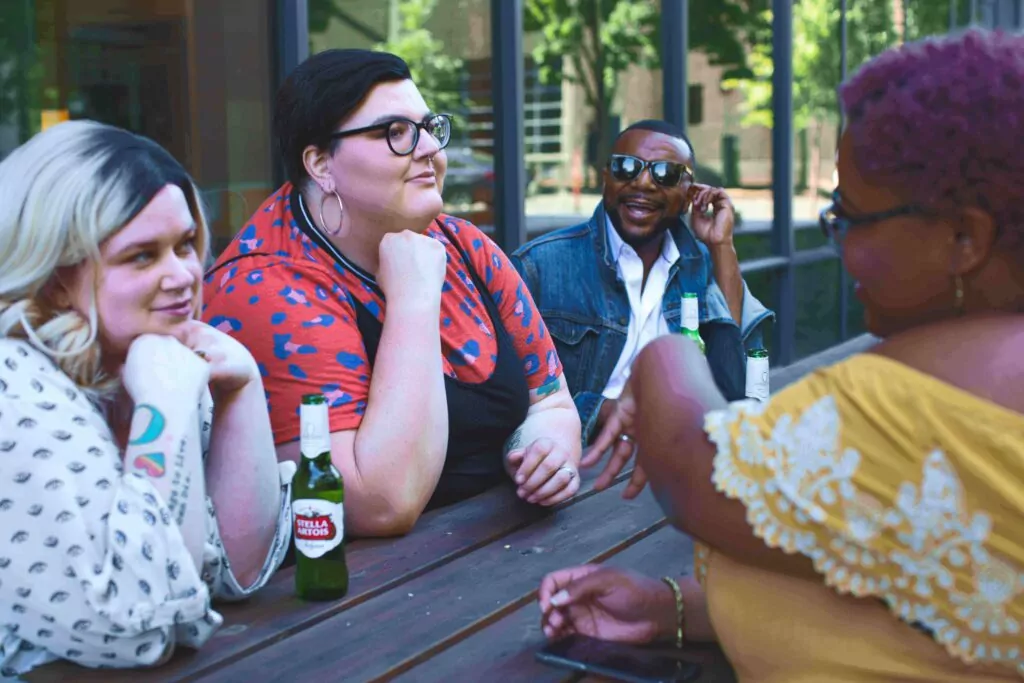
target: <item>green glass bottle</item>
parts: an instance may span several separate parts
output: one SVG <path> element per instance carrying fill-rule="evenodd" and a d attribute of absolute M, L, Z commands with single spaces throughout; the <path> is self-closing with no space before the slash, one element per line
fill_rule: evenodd
<path fill-rule="evenodd" d="M 292 504 L 296 558 L 295 582 L 297 596 L 307 600 L 332 600 L 342 598 L 348 590 L 349 574 L 345 558 L 344 537 L 344 482 L 331 460 L 329 423 L 326 397 L 321 394 L 307 394 L 302 397 L 300 408 L 300 443 L 301 461 L 292 481 Z"/>
<path fill-rule="evenodd" d="M 681 301 L 681 333 L 696 343 L 702 353 L 706 353 L 706 346 L 699 332 L 699 310 L 697 294 L 688 292 L 683 294 Z"/>

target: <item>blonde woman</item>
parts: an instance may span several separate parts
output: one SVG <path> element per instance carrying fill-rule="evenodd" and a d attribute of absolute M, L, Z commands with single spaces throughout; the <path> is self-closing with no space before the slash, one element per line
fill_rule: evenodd
<path fill-rule="evenodd" d="M 178 644 L 199 648 L 223 621 L 210 605 L 210 598 L 242 599 L 263 585 L 282 560 L 291 536 L 286 479 L 278 470 L 260 375 L 250 353 L 229 337 L 196 320 L 208 231 L 195 186 L 183 169 L 161 146 L 126 131 L 90 122 L 68 122 L 37 135 L 0 163 L 0 347 L 0 674 L 11 677 L 58 658 L 93 667 L 140 667 L 164 661 Z"/>

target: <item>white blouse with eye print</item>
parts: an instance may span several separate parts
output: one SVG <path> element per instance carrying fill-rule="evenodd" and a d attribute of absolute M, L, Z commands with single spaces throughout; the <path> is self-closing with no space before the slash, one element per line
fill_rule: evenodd
<path fill-rule="evenodd" d="M 291 463 L 282 464 L 282 503 L 271 548 L 257 580 L 248 588 L 238 585 L 221 542 L 215 508 L 207 497 L 207 531 L 201 571 L 197 569 L 163 500 L 146 477 L 124 472 L 121 454 L 103 414 L 47 356 L 23 341 L 0 338 L 0 677 L 16 676 L 60 658 L 91 667 L 128 667 L 152 665 L 162 660 L 178 644 L 198 649 L 224 621 L 210 606 L 211 598 L 239 600 L 261 588 L 283 561 L 291 536 L 290 485 Z M 204 460 L 208 453 L 213 404 L 208 391 L 198 411 Z"/>

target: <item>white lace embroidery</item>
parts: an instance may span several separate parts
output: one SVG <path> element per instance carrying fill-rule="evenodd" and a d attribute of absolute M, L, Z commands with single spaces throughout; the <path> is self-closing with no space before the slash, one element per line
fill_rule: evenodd
<path fill-rule="evenodd" d="M 985 661 L 1014 665 L 1024 677 L 1020 621 L 1010 612 L 1013 601 L 1024 592 L 1024 571 L 993 555 L 987 546 L 993 525 L 986 512 L 968 510 L 959 476 L 943 451 L 936 448 L 925 457 L 920 482 L 902 482 L 891 507 L 855 486 L 854 477 L 863 462 L 861 452 L 840 446 L 841 419 L 833 398 L 827 395 L 803 411 L 797 419 L 785 414 L 776 421 L 768 440 L 752 419 L 763 415 L 766 405 L 745 400 L 707 417 L 706 431 L 717 446 L 714 481 L 718 490 L 745 503 L 754 531 L 770 545 L 809 556 L 830 585 L 857 596 L 880 596 L 900 618 L 927 626 L 950 653 L 966 662 Z M 820 543 L 814 527 L 832 519 L 828 548 Z M 743 474 L 750 468 L 765 468 L 770 476 L 758 479 Z M 729 428 L 738 427 L 735 444 Z"/>

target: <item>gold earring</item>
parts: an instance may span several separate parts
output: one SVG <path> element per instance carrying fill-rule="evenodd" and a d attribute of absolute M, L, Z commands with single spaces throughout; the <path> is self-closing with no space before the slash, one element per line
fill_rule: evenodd
<path fill-rule="evenodd" d="M 339 214 L 340 216 L 338 226 L 333 230 L 328 229 L 324 219 L 323 212 L 324 204 L 329 195 L 326 191 L 322 194 L 319 210 L 319 215 L 321 227 L 329 234 L 335 237 L 341 230 L 343 222 L 343 210 L 344 212 L 342 201 L 336 190 L 330 190 L 331 194 L 336 198 L 339 208 Z"/>
<path fill-rule="evenodd" d="M 958 274 L 953 276 L 954 286 L 954 310 L 957 315 L 962 315 L 964 312 L 964 286 L 962 277 Z"/>

